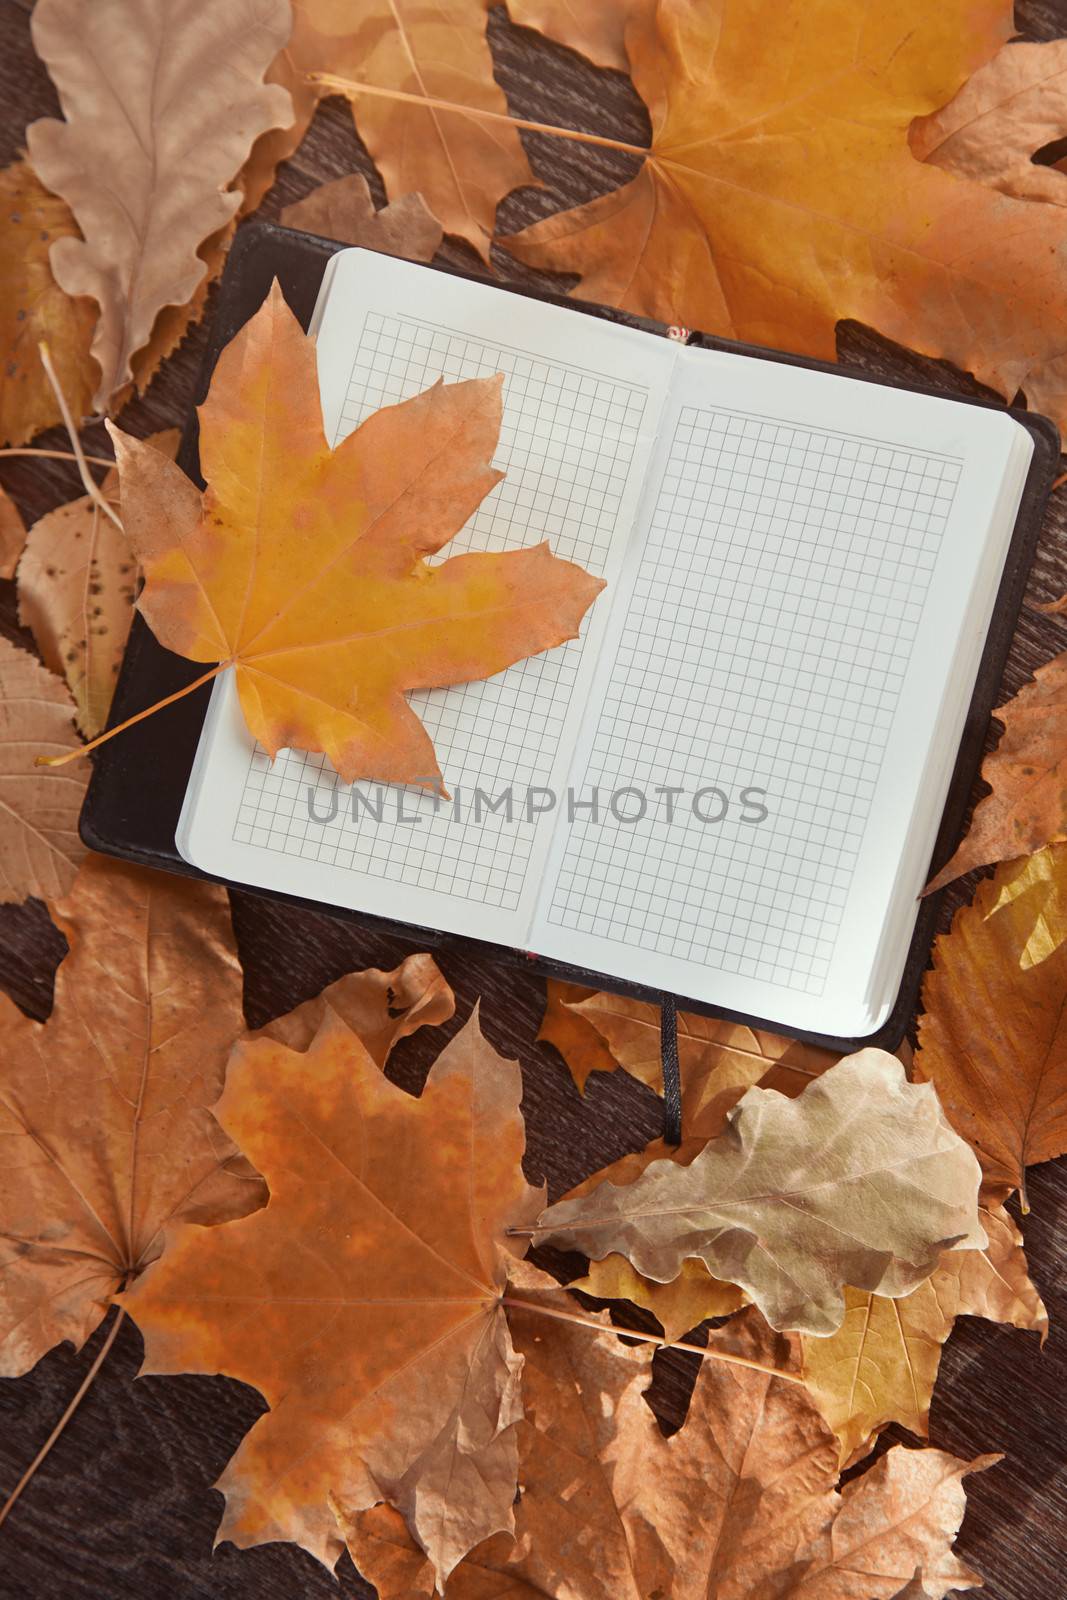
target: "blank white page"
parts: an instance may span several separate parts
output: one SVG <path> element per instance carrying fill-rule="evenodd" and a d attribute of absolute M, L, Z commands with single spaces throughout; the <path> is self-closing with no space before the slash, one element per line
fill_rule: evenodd
<path fill-rule="evenodd" d="M 381 819 L 364 806 L 353 821 L 350 795 L 323 756 L 284 750 L 273 763 L 248 737 L 229 674 L 217 680 L 178 834 L 179 849 L 194 864 L 223 876 L 415 922 L 517 944 L 527 940 L 553 822 L 551 815 L 524 820 L 527 789 L 563 787 L 614 587 L 622 565 L 677 349 L 666 340 L 357 249 L 334 256 L 316 313 L 318 367 L 327 437 L 336 444 L 374 410 L 413 396 L 433 383 L 504 372 L 504 418 L 495 464 L 507 474 L 438 560 L 460 551 L 516 549 L 548 539 L 553 552 L 609 580 L 576 639 L 485 681 L 411 695 L 410 701 L 430 732 L 453 804 L 439 804 L 420 790 L 365 784 L 357 786 Z M 518 808 L 509 822 L 504 811 L 473 810 L 476 788 L 495 799 L 510 785 Z"/>
<path fill-rule="evenodd" d="M 580 811 L 556 841 L 533 937 L 543 953 L 794 1027 L 848 1036 L 869 1033 L 883 1021 L 896 991 L 1031 448 L 1029 435 L 1006 415 L 754 359 L 692 349 L 680 357 L 646 506 L 647 536 L 620 588 L 574 776 L 581 800 L 598 790 L 599 816 Z"/>

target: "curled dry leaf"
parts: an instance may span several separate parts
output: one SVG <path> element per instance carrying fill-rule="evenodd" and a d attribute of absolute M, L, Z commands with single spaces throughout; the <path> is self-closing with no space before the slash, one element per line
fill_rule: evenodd
<path fill-rule="evenodd" d="M 896 1300 L 851 1289 L 845 1290 L 846 1310 L 843 1326 L 829 1338 L 803 1338 L 804 1380 L 840 1443 L 842 1468 L 864 1455 L 880 1428 L 895 1420 L 923 1438 L 928 1436 L 929 1407 L 943 1347 L 959 1315 L 972 1315 L 1040 1332 L 1043 1343 L 1048 1331 L 1047 1311 L 1028 1275 L 1022 1237 L 1002 1203 L 994 1195 L 980 1207 L 980 1218 L 989 1242 L 985 1251 L 949 1251 L 929 1280 L 905 1298 Z"/>
<path fill-rule="evenodd" d="M 1065 652 L 1036 670 L 1033 681 L 993 714 L 1005 727 L 996 749 L 984 761 L 981 775 L 993 791 L 978 802 L 968 834 L 952 858 L 928 884 L 927 894 L 979 866 L 1027 855 L 1067 835 L 1067 656 Z"/>
<path fill-rule="evenodd" d="M 78 864 L 85 854 L 78 832 L 78 820 L 88 779 L 87 770 L 35 766 L 36 754 L 60 755 L 81 748 L 74 724 L 75 706 L 63 683 L 25 651 L 0 636 L 0 902 L 21 901 L 32 895 L 52 902 L 70 891 Z"/>
<path fill-rule="evenodd" d="M 26 541 L 26 530 L 17 507 L 4 490 L 0 487 L 0 577 L 10 580 L 13 576 Z"/>
<path fill-rule="evenodd" d="M 914 122 L 908 136 L 915 157 L 1013 196 L 1067 206 L 1067 177 L 1054 167 L 1033 162 L 1033 154 L 1063 137 L 1067 122 L 1067 41 L 1060 39 L 1039 43 L 1011 41 L 967 80 L 946 106 Z"/>
<path fill-rule="evenodd" d="M 89 353 L 96 310 L 89 298 L 72 298 L 55 283 L 48 255 L 54 242 L 77 236 L 77 226 L 65 201 L 44 188 L 28 163 L 22 159 L 0 172 L 0 443 L 19 445 L 61 419 L 55 395 L 39 358 L 38 343 L 46 341 L 64 393 L 76 419 L 87 414 L 98 371 Z"/>
<path fill-rule="evenodd" d="M 138 607 L 163 645 L 195 661 L 234 664 L 240 701 L 249 730 L 272 756 L 284 745 L 324 752 L 346 783 L 362 777 L 443 787 L 431 741 L 404 692 L 483 678 L 573 637 L 603 582 L 551 555 L 547 543 L 513 552 L 464 554 L 430 567 L 424 559 L 446 545 L 503 475 L 489 466 L 501 422 L 501 377 L 435 386 L 403 404 L 378 411 L 331 451 L 323 432 L 314 350 L 275 286 L 263 306 L 221 355 L 200 418 L 200 461 L 210 487 L 203 496 L 177 466 L 110 425 L 119 464 L 124 526 L 146 575 Z"/>
<path fill-rule="evenodd" d="M 899 1297 L 929 1277 L 945 1248 L 983 1248 L 986 1241 L 977 1217 L 978 1165 L 971 1150 L 949 1125 L 928 1085 L 909 1085 L 898 1060 L 878 1050 L 865 1050 L 833 1066 L 793 1101 L 769 1089 L 751 1088 L 728 1116 L 726 1130 L 685 1165 L 666 1160 L 654 1162 L 625 1188 L 603 1182 L 587 1196 L 557 1202 L 539 1219 L 534 1236 L 578 1248 L 596 1260 L 613 1251 L 624 1254 L 644 1276 L 664 1283 L 676 1278 L 686 1258 L 701 1258 L 713 1276 L 742 1287 L 773 1325 L 823 1336 L 839 1328 L 844 1314 L 844 1284 Z"/>
<path fill-rule="evenodd" d="M 77 708 L 78 727 L 86 738 L 94 738 L 105 725 L 131 622 L 138 573 L 135 559 L 123 532 L 104 514 L 95 498 L 85 495 L 44 515 L 31 528 L 18 569 L 19 623 L 30 628 L 46 665 L 54 672 L 65 677 Z M 146 442 L 172 460 L 180 437 L 177 429 L 151 436 Z M 118 474 L 112 469 L 100 486 L 102 494 L 117 505 Z"/>
<path fill-rule="evenodd" d="M 518 1065 L 499 1058 L 482 1037 L 475 1016 L 440 1055 L 418 1100 L 391 1084 L 337 1010 L 327 1005 L 317 1035 L 302 1053 L 263 1037 L 237 1047 L 216 1115 L 267 1180 L 271 1198 L 266 1210 L 220 1230 L 183 1229 L 170 1241 L 165 1256 L 126 1298 L 146 1341 L 146 1371 L 226 1372 L 258 1387 L 272 1409 L 254 1425 L 220 1481 L 227 1503 L 220 1535 L 245 1546 L 274 1539 L 295 1539 L 326 1562 L 341 1549 L 329 1497 L 356 1511 L 386 1498 L 401 1511 L 442 1581 L 471 1546 L 512 1524 L 521 1361 L 512 1346 L 500 1300 L 509 1256 L 508 1227 L 532 1220 L 544 1196 L 522 1177 L 523 1132 Z"/>
<path fill-rule="evenodd" d="M 104 1317 L 113 1294 L 160 1254 L 165 1226 L 182 1218 L 205 1225 L 244 1215 L 265 1202 L 264 1185 L 237 1152 L 207 1109 L 220 1091 L 228 1053 L 242 1026 L 242 982 L 223 888 L 124 867 L 94 855 L 82 867 L 70 897 L 54 913 L 71 949 L 57 970 L 53 1013 L 44 1025 L 32 1021 L 1 996 L 0 1135 L 6 1154 L 0 1170 L 0 1371 L 9 1376 L 25 1372 L 60 1339 L 82 1344 Z"/>
<path fill-rule="evenodd" d="M 448 1586 L 448 1600 L 527 1600 L 534 1595 L 563 1600 L 709 1600 L 753 1600 L 754 1595 L 793 1600 L 892 1600 L 914 1579 L 936 1600 L 977 1578 L 951 1552 L 965 1504 L 961 1478 L 992 1463 L 992 1456 L 968 1464 L 938 1451 L 895 1450 L 838 1495 L 835 1441 L 803 1389 L 762 1373 L 706 1360 L 698 1377 L 686 1427 L 665 1440 L 644 1401 L 642 1372 L 611 1349 L 606 1337 L 512 1312 L 515 1340 L 527 1359 L 528 1418 L 519 1427 L 523 1492 L 516 1513 L 516 1540 L 489 1540 L 457 1568 Z M 389 1507 L 340 1516 L 354 1562 L 386 1600 L 433 1600 L 433 1572 Z M 729 1324 L 736 1350 L 764 1362 L 780 1360 L 785 1342 L 750 1312 Z"/>
<path fill-rule="evenodd" d="M 305 1003 L 269 1023 L 252 1036 L 270 1038 L 294 1050 L 307 1051 L 329 1015 L 335 1016 L 357 1035 L 378 1067 L 384 1067 L 395 1044 L 422 1026 L 447 1022 L 455 1012 L 455 995 L 432 957 L 425 953 L 408 956 L 395 970 L 368 969 L 347 974 Z"/>
<path fill-rule="evenodd" d="M 443 231 L 419 194 L 406 194 L 376 211 L 367 181 L 361 173 L 355 172 L 320 186 L 303 200 L 287 207 L 281 212 L 281 220 L 286 226 L 314 233 L 354 246 L 361 246 L 386 254 L 424 262 L 430 261 L 441 244 Z"/>
<path fill-rule="evenodd" d="M 979 885 L 974 901 L 956 914 L 950 932 L 938 938 L 924 983 L 915 1074 L 935 1086 L 948 1118 L 975 1149 L 988 1183 L 1020 1189 L 1026 1211 L 1025 1167 L 1067 1152 L 1067 941 L 1067 845 L 1052 845 L 1022 862 L 1008 863 Z"/>
<path fill-rule="evenodd" d="M 847 0 L 736 0 L 714 7 L 697 0 L 661 0 L 654 12 L 636 14 L 625 38 L 635 85 L 650 110 L 653 138 L 649 156 L 632 182 L 575 210 L 551 216 L 503 242 L 530 265 L 581 274 L 580 295 L 675 324 L 832 360 L 837 322 L 851 317 L 922 353 L 949 359 L 1008 397 L 1023 387 L 1032 406 L 1067 419 L 1067 219 L 1059 207 L 1033 206 L 916 160 L 907 143 L 909 124 L 942 106 L 1011 33 L 1013 12 L 1008 0 L 903 0 L 871 17 Z M 752 39 L 762 40 L 759 74 L 752 73 Z"/>
<path fill-rule="evenodd" d="M 365 0 L 356 13 L 348 0 L 295 0 L 292 40 L 274 68 L 278 80 L 292 89 L 299 122 L 288 135 L 264 140 L 253 154 L 253 171 L 245 180 L 261 190 L 275 163 L 295 149 L 294 135 L 308 126 L 321 93 L 344 92 L 341 84 L 308 86 L 308 74 L 321 73 L 414 97 L 407 101 L 349 91 L 355 125 L 392 199 L 418 191 L 446 232 L 460 236 L 487 261 L 498 202 L 514 187 L 535 182 L 516 129 L 505 120 L 485 120 L 463 108 L 507 119 L 508 105 L 495 80 L 486 31 L 486 0 L 439 0 L 430 10 L 418 0 Z M 455 109 L 419 105 L 425 97 L 452 102 Z"/>
<path fill-rule="evenodd" d="M 101 309 L 91 350 L 102 371 L 94 405 L 103 410 L 131 379 L 133 357 L 148 344 L 161 311 L 191 302 L 208 269 L 198 252 L 204 242 L 226 230 L 240 205 L 240 192 L 228 190 L 261 132 L 292 121 L 292 103 L 283 87 L 265 84 L 263 74 L 287 40 L 292 22 L 288 0 L 218 0 L 207 9 L 196 0 L 137 0 L 134 6 L 104 2 L 85 9 L 75 0 L 39 0 L 32 15 L 33 42 L 56 87 L 65 120 L 41 119 L 26 129 L 30 158 L 41 181 L 68 203 L 84 237 L 63 237 L 51 247 L 51 266 L 57 282 L 70 295 L 91 296 Z"/>

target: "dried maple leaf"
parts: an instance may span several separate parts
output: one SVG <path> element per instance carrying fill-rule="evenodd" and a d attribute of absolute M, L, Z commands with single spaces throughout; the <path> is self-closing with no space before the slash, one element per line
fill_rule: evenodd
<path fill-rule="evenodd" d="M 1067 942 L 1067 846 L 1055 844 L 1020 863 L 1009 863 L 979 886 L 973 903 L 957 912 L 950 931 L 935 942 L 932 968 L 925 977 L 915 1076 L 934 1084 L 949 1119 L 975 1149 L 988 1183 L 1019 1187 L 1026 1212 L 1025 1167 L 1067 1152 Z M 1044 959 L 1023 961 L 1037 938 L 1045 950 Z"/>
<path fill-rule="evenodd" d="M 814 9 L 803 0 L 733 0 L 712 7 L 697 0 L 662 0 L 654 13 L 639 12 L 626 35 L 634 82 L 651 111 L 652 147 L 639 175 L 621 189 L 534 225 L 502 242 L 525 263 L 581 274 L 580 294 L 668 322 L 833 360 L 837 321 L 852 317 L 925 354 L 948 358 L 1009 397 L 1023 387 L 1032 406 L 1067 417 L 1067 296 L 1061 264 L 1067 247 L 1067 219 L 1058 208 L 1029 205 L 915 160 L 906 141 L 911 121 L 942 106 L 1010 33 L 1013 20 L 1009 0 L 902 1 L 872 16 L 847 0 L 824 0 Z M 761 40 L 759 73 L 752 72 L 753 39 Z"/>
<path fill-rule="evenodd" d="M 509 0 L 508 13 L 514 23 L 537 30 L 585 56 L 596 65 L 626 72 L 629 67 L 625 39 L 629 19 L 639 11 L 654 9 L 655 0 Z"/>
<path fill-rule="evenodd" d="M 1047 1312 L 1028 1274 L 1021 1234 L 996 1196 L 980 1207 L 980 1218 L 990 1243 L 984 1251 L 948 1251 L 930 1279 L 905 1298 L 895 1300 L 846 1288 L 846 1317 L 840 1329 L 828 1338 L 803 1338 L 804 1380 L 840 1443 L 842 1468 L 864 1455 L 877 1431 L 891 1421 L 899 1422 L 921 1437 L 927 1437 L 930 1403 L 943 1347 L 959 1315 L 972 1315 L 1040 1332 L 1043 1342 L 1048 1330 Z"/>
<path fill-rule="evenodd" d="M 97 500 L 86 494 L 44 515 L 31 528 L 18 569 L 19 622 L 30 629 L 47 667 L 65 677 L 77 708 L 77 724 L 87 739 L 95 736 L 105 725 L 131 622 L 137 574 L 136 562 L 122 531 L 103 513 Z M 150 437 L 146 442 L 172 459 L 179 441 L 178 429 Z M 112 469 L 100 485 L 102 494 L 117 504 L 118 474 Z"/>
<path fill-rule="evenodd" d="M 0 1136 L 6 1152 L 0 1171 L 0 1372 L 23 1373 L 60 1339 L 82 1344 L 105 1315 L 112 1295 L 160 1254 L 165 1226 L 180 1217 L 206 1225 L 237 1217 L 264 1203 L 265 1189 L 206 1109 L 219 1092 L 228 1052 L 242 1027 L 240 974 L 224 889 L 117 865 L 94 855 L 82 867 L 71 895 L 54 913 L 71 949 L 56 972 L 54 1012 L 44 1025 L 28 1020 L 7 997 L 0 997 L 3 1047 L 0 1071 Z"/>
<path fill-rule="evenodd" d="M 930 893 L 976 867 L 1033 853 L 1048 843 L 1067 837 L 1067 656 L 1066 652 L 1036 670 L 1033 681 L 993 714 L 1005 727 L 996 749 L 983 762 L 982 777 L 993 791 L 978 802 L 967 836 L 952 858 L 931 881 L 925 892 Z"/>
<path fill-rule="evenodd" d="M 588 1078 L 594 1071 L 613 1072 L 619 1065 L 594 1027 L 574 1009 L 573 1002 L 592 996 L 597 991 L 588 987 L 548 978 L 545 1010 L 537 1037 L 554 1045 L 564 1061 L 579 1091 L 584 1094 Z"/>
<path fill-rule="evenodd" d="M 345 1023 L 359 1038 L 376 1064 L 383 1068 L 395 1044 L 422 1026 L 445 1023 L 455 1012 L 455 995 L 431 956 L 418 953 L 408 957 L 392 972 L 373 968 L 346 974 L 313 998 L 264 1026 L 254 1037 L 267 1037 L 298 1051 L 307 1050 L 330 1013 Z"/>
<path fill-rule="evenodd" d="M 78 820 L 89 774 L 36 765 L 36 752 L 45 751 L 53 755 L 79 751 L 81 746 L 74 727 L 75 706 L 64 684 L 24 650 L 0 636 L 0 902 L 21 901 L 32 895 L 48 900 L 58 899 L 70 890 L 78 863 L 85 853 L 78 834 Z"/>
<path fill-rule="evenodd" d="M 464 554 L 430 567 L 425 561 L 459 530 L 502 475 L 489 466 L 501 420 L 500 377 L 435 386 L 407 402 L 376 412 L 332 451 L 323 434 L 314 350 L 275 286 L 264 305 L 221 355 L 200 419 L 200 459 L 209 486 L 205 495 L 157 452 L 110 426 L 119 464 L 124 526 L 146 575 L 138 606 L 162 644 L 195 661 L 233 664 L 247 727 L 272 756 L 285 745 L 324 752 L 345 781 L 366 778 L 442 786 L 432 743 L 404 693 L 482 678 L 575 636 L 582 617 L 604 583 L 550 554 L 547 543 L 513 552 Z"/>
<path fill-rule="evenodd" d="M 292 105 L 285 89 L 264 84 L 263 74 L 287 39 L 292 17 L 286 0 L 219 0 L 207 9 L 196 0 L 139 0 L 134 46 L 130 13 L 122 6 L 82 7 L 77 0 L 39 0 L 32 13 L 33 42 L 57 89 L 65 120 L 41 119 L 26 129 L 30 158 L 40 180 L 69 204 L 83 236 L 58 239 L 49 254 L 56 281 L 70 295 L 92 296 L 101 310 L 91 348 L 102 372 L 94 403 L 102 411 L 132 378 L 132 358 L 148 344 L 161 311 L 190 302 L 206 273 L 198 248 L 230 223 L 242 200 L 239 191 L 228 191 L 259 133 L 292 120 Z"/>
<path fill-rule="evenodd" d="M 52 242 L 78 235 L 75 221 L 63 200 L 45 190 L 27 162 L 20 161 L 0 172 L 0 443 L 20 444 L 61 419 L 56 398 L 40 360 L 38 345 L 42 339 L 49 347 L 59 379 L 73 414 L 80 419 L 88 410 L 98 371 L 89 353 L 95 314 L 92 300 L 70 297 L 56 283 L 48 260 Z"/>
<path fill-rule="evenodd" d="M 183 1229 L 170 1241 L 164 1258 L 134 1288 L 126 1300 L 146 1339 L 146 1371 L 226 1372 L 258 1387 L 272 1408 L 254 1426 L 219 1482 L 228 1500 L 220 1535 L 244 1546 L 279 1538 L 296 1540 L 327 1562 L 341 1549 L 328 1496 L 356 1510 L 386 1498 L 401 1510 L 442 1580 L 472 1544 L 512 1525 L 521 1361 L 512 1348 L 500 1299 L 508 1260 L 506 1229 L 532 1219 L 544 1196 L 522 1178 L 523 1132 L 519 1067 L 496 1056 L 472 1019 L 440 1055 L 418 1100 L 391 1084 L 337 1011 L 327 1006 L 317 1036 L 303 1053 L 265 1037 L 241 1045 L 235 1052 L 216 1115 L 270 1185 L 270 1204 L 263 1212 L 219 1230 Z"/>
<path fill-rule="evenodd" d="M 523 1491 L 516 1513 L 516 1539 L 487 1541 L 458 1567 L 448 1585 L 448 1600 L 525 1600 L 534 1595 L 560 1600 L 755 1600 L 891 1600 L 914 1578 L 937 1600 L 960 1583 L 980 1582 L 951 1552 L 964 1508 L 963 1475 L 991 1464 L 995 1456 L 966 1463 L 938 1451 L 896 1449 L 838 1495 L 835 1441 L 803 1389 L 763 1373 L 707 1361 L 697 1379 L 687 1425 L 665 1440 L 643 1400 L 641 1372 L 612 1351 L 605 1337 L 512 1312 L 516 1343 L 527 1356 L 528 1419 L 519 1426 Z M 341 1516 L 353 1560 L 385 1600 L 430 1600 L 436 1593 L 431 1570 L 388 1507 Z M 734 1342 L 757 1360 L 780 1359 L 782 1342 L 748 1312 L 729 1326 Z"/>
<path fill-rule="evenodd" d="M 718 1018 L 679 1012 L 677 1018 L 677 1038 L 683 1101 L 683 1126 L 687 1136 L 712 1137 L 720 1131 L 727 1113 L 755 1082 L 791 1095 L 797 1092 L 839 1058 L 837 1054 L 762 1030 Z M 572 1013 L 592 1025 L 608 1047 L 615 1062 L 659 1094 L 663 1094 L 660 1007 L 611 993 L 595 993 L 568 1006 Z"/>
<path fill-rule="evenodd" d="M 0 487 L 0 577 L 11 580 L 26 542 L 26 530 L 17 507 L 4 490 Z"/>
<path fill-rule="evenodd" d="M 486 0 L 439 0 L 429 9 L 418 0 L 365 0 L 355 16 L 349 0 L 295 0 L 293 36 L 275 68 L 279 80 L 292 88 L 299 122 L 291 135 L 264 143 L 254 154 L 254 184 L 259 188 L 274 162 L 292 152 L 294 134 L 309 125 L 319 94 L 337 92 L 349 94 L 356 126 L 392 198 L 419 192 L 446 232 L 462 237 L 488 262 L 497 204 L 513 187 L 535 183 L 516 128 L 507 122 L 507 103 L 494 78 L 492 58 L 486 36 Z M 308 92 L 308 74 L 327 75 Z M 370 93 L 358 93 L 357 84 L 369 85 Z M 419 104 L 429 98 L 451 105 Z"/>
<path fill-rule="evenodd" d="M 407 194 L 376 211 L 367 180 L 357 171 L 322 185 L 301 201 L 283 209 L 280 220 L 287 226 L 321 235 L 354 246 L 361 246 L 386 254 L 424 262 L 430 261 L 441 243 L 444 232 L 418 193 Z"/>
<path fill-rule="evenodd" d="M 1061 170 L 1032 161 L 1033 154 L 1062 137 L 1067 123 L 1067 41 L 1061 39 L 1042 43 L 1011 41 L 969 78 L 946 106 L 915 121 L 908 134 L 915 157 L 1013 196 L 1067 206 L 1067 183 Z"/>
<path fill-rule="evenodd" d="M 726 1131 L 686 1164 L 656 1160 L 625 1188 L 602 1182 L 591 1194 L 549 1207 L 533 1230 L 536 1238 L 564 1242 L 597 1260 L 613 1251 L 624 1254 L 643 1276 L 666 1283 L 677 1276 L 685 1258 L 700 1257 L 714 1276 L 741 1286 L 774 1326 L 823 1335 L 835 1331 L 844 1316 L 844 1284 L 897 1296 L 907 1294 L 932 1273 L 943 1249 L 984 1247 L 986 1241 L 977 1218 L 978 1165 L 970 1149 L 949 1125 L 928 1085 L 908 1085 L 899 1061 L 879 1050 L 865 1050 L 832 1066 L 794 1101 L 769 1089 L 751 1088 L 728 1115 Z"/>

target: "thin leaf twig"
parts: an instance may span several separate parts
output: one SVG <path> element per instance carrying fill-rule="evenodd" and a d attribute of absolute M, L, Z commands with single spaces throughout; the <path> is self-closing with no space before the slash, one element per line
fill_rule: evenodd
<path fill-rule="evenodd" d="M 100 492 L 89 471 L 86 460 L 69 407 L 53 365 L 47 343 L 42 340 L 38 345 L 41 362 L 55 395 L 66 428 L 71 441 L 73 453 L 86 491 L 121 532 L 124 532 L 121 520 Z"/>
<path fill-rule="evenodd" d="M 214 678 L 227 667 L 233 664 L 229 659 L 218 663 L 209 670 L 185 686 L 105 731 L 93 739 L 58 756 L 47 757 L 38 755 L 35 759 L 35 766 L 59 767 L 86 755 L 118 734 L 191 693 Z"/>
<path fill-rule="evenodd" d="M 113 1345 L 126 1316 L 125 1308 L 119 1307 L 114 1321 L 100 1349 L 76 1392 L 49 1436 L 0 1509 L 0 1527 L 5 1520 L 60 1436 L 91 1386 L 104 1363 Z"/>

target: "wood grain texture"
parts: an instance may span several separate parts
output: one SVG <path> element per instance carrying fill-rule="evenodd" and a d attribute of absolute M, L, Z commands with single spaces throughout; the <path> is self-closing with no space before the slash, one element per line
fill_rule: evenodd
<path fill-rule="evenodd" d="M 93 1390 L 0 1535 L 0 1600 L 324 1600 L 371 1596 L 345 1557 L 337 1583 L 309 1557 L 291 1546 L 211 1550 L 222 1501 L 210 1487 L 263 1406 L 253 1390 L 222 1378 L 134 1379 L 142 1348 L 137 1330 L 126 1326 Z M 1001 1448 L 1006 1464 L 971 1481 L 960 1550 L 986 1577 L 989 1600 L 1054 1600 L 1067 1586 L 1067 1162 L 1033 1169 L 1026 1237 L 1032 1270 L 1052 1314 L 1052 1335 L 1043 1354 L 1033 1336 L 964 1318 L 947 1346 L 932 1412 L 932 1441 L 963 1456 Z M 437 1051 L 481 997 L 483 1027 L 495 1047 L 523 1064 L 530 1178 L 547 1177 L 552 1195 L 660 1131 L 660 1111 L 650 1093 L 625 1074 L 595 1075 L 583 1101 L 552 1047 L 534 1043 L 545 997 L 541 979 L 497 962 L 490 949 L 473 941 L 442 959 L 459 1001 L 455 1022 L 403 1041 L 389 1073 L 408 1088 L 418 1087 Z M 233 913 L 246 979 L 246 1013 L 253 1026 L 285 1011 L 353 967 L 394 964 L 412 948 L 407 942 L 247 894 L 233 893 Z M 644 109 L 623 76 L 591 69 L 577 57 L 509 24 L 499 8 L 490 21 L 497 74 L 516 115 L 592 128 L 638 143 L 649 136 Z M 0 1500 L 59 1417 L 107 1330 L 102 1328 L 81 1354 L 61 1346 L 21 1380 L 0 1382 Z M 616 186 L 633 172 L 633 159 L 540 135 L 523 138 L 542 187 L 525 189 L 505 202 L 499 219 L 502 232 Z M 54 95 L 29 43 L 28 2 L 0 0 L 0 164 L 15 157 L 29 119 L 58 112 Z M 322 182 L 356 169 L 368 176 L 379 205 L 385 196 L 343 104 L 329 101 L 261 209 L 269 217 Z M 43 1018 L 51 1005 L 52 974 L 65 946 L 41 905 L 0 908 L 0 982 L 29 1013 Z M 942 364 L 923 360 L 849 324 L 838 333 L 842 361 L 878 375 L 933 383 L 947 392 L 975 393 L 974 382 Z M 124 425 L 139 435 L 181 422 L 204 339 L 194 329 L 148 390 L 124 415 Z M 28 521 L 79 492 L 75 473 L 60 463 L 3 461 L 0 476 Z M 1038 665 L 1067 646 L 1067 622 L 1023 611 L 1000 696 L 1007 700 Z M 1027 599 L 1048 600 L 1067 590 L 1067 486 L 1054 494 Z M 657 1357 L 655 1400 L 666 1426 L 676 1425 L 683 1412 L 697 1357 Z M 1028 0 L 1017 11 L 1019 30 L 1036 39 L 1067 34 L 1067 0 Z M 16 625 L 11 584 L 0 586 L 0 632 L 29 644 Z M 496 251 L 502 281 L 549 283 Z M 446 258 L 473 267 L 472 255 L 446 240 Z M 558 1270 L 577 1276 L 579 1258 L 554 1257 Z M 952 893 L 945 916 L 971 892 L 967 881 Z M 102 429 L 90 428 L 86 446 L 103 446 Z M 36 442 L 64 447 L 58 430 Z"/>

